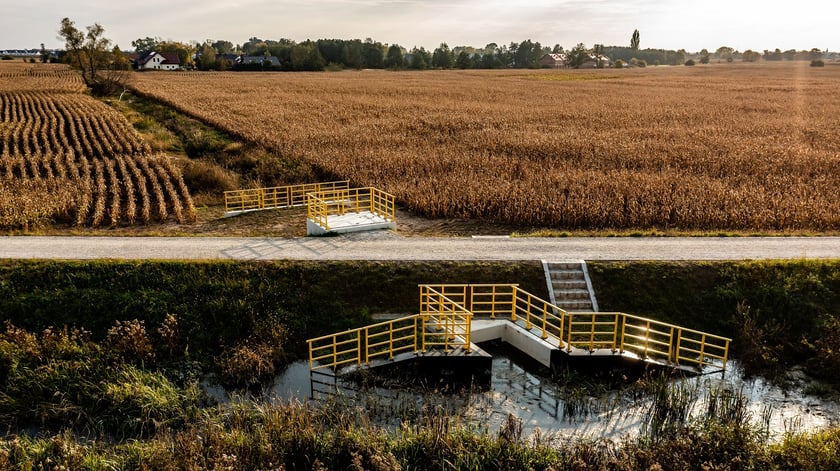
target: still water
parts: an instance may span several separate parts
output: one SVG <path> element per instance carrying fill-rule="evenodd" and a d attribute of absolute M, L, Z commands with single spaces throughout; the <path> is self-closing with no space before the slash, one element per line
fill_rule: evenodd
<path fill-rule="evenodd" d="M 491 349 L 493 355 L 491 384 L 489 389 L 447 393 L 433 392 L 414 387 L 371 387 L 360 390 L 353 384 L 347 384 L 333 400 L 347 401 L 351 406 L 364 408 L 373 419 L 385 426 L 398 426 L 403 422 L 421 421 L 424 415 L 441 414 L 457 417 L 467 424 L 495 432 L 507 421 L 509 414 L 521 421 L 525 435 L 539 430 L 542 435 L 580 436 L 613 438 L 634 437 L 643 431 L 653 405 L 652 394 L 643 387 L 642 381 L 629 381 L 620 387 L 606 387 L 584 376 L 573 373 L 562 382 L 552 378 L 549 371 L 522 358 L 513 351 L 505 349 Z M 803 393 L 804 382 L 784 390 L 760 378 L 744 380 L 737 362 L 731 361 L 725 374 L 717 373 L 697 377 L 670 379 L 670 386 L 681 390 L 690 400 L 690 415 L 697 416 L 706 410 L 710 394 L 742 394 L 746 400 L 749 419 L 767 431 L 770 437 L 778 439 L 787 432 L 810 431 L 840 424 L 840 408 L 837 403 Z M 291 364 L 264 392 L 264 399 L 270 401 L 309 400 L 312 395 L 308 361 Z M 218 389 L 213 394 L 223 400 Z"/>

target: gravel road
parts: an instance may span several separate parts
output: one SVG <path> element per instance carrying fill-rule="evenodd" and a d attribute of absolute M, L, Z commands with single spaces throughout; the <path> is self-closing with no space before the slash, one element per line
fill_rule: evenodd
<path fill-rule="evenodd" d="M 797 237 L 605 238 L 402 238 L 387 232 L 329 237 L 287 238 L 145 237 L 42 237 L 38 236 L 0 237 L 0 258 L 11 259 L 156 259 L 165 260 L 231 259 L 238 260 L 460 260 L 466 261 L 495 260 L 556 260 L 573 259 L 596 260 L 734 260 L 757 259 L 840 259 L 840 237 Z"/>

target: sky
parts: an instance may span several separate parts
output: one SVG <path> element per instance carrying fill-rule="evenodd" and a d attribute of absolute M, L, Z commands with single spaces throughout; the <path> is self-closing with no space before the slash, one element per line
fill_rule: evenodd
<path fill-rule="evenodd" d="M 105 28 L 105 36 L 125 50 L 130 50 L 132 40 L 149 37 L 185 42 L 223 39 L 240 45 L 252 37 L 264 39 L 372 39 L 387 44 L 433 49 L 445 41 L 450 47 L 465 46 L 483 47 L 492 42 L 502 45 L 529 39 L 550 46 L 559 44 L 568 49 L 579 43 L 628 46 L 634 29 L 640 30 L 640 48 L 685 49 L 690 52 L 727 46 L 737 50 L 812 49 L 840 51 L 840 3 L 835 0 L 800 0 L 795 2 L 772 0 L 528 0 L 314 0 L 300 1 L 278 0 L 160 0 L 123 1 L 108 0 L 3 0 L 0 4 L 0 49 L 38 48 L 42 42 L 48 48 L 62 48 L 64 43 L 56 37 L 61 19 L 68 16 L 80 29 L 97 22 Z"/>

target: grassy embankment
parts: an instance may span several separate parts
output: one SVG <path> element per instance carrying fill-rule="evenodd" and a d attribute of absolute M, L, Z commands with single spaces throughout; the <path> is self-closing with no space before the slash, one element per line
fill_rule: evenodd
<path fill-rule="evenodd" d="M 0 468 L 63 464 L 70 468 L 145 468 L 312 469 L 361 466 L 354 469 L 488 469 L 641 469 L 659 465 L 664 469 L 700 469 L 703 464 L 741 469 L 830 469 L 837 466 L 840 434 L 837 430 L 788 438 L 774 445 L 744 420 L 744 408 L 723 408 L 696 421 L 680 423 L 652 436 L 612 443 L 581 439 L 569 442 L 522 437 L 515 422 L 497 432 L 469 429 L 433 412 L 421 422 L 391 433 L 372 426 L 362 411 L 294 404 L 268 405 L 246 401 L 227 407 L 209 405 L 195 384 L 202 373 L 213 369 L 228 384 L 252 385 L 273 375 L 284 363 L 301 355 L 304 338 L 368 322 L 371 312 L 414 312 L 417 302 L 417 283 L 436 281 L 459 282 L 520 282 L 524 288 L 541 295 L 545 289 L 539 264 L 389 263 L 361 262 L 312 263 L 300 262 L 252 263 L 87 262 L 7 262 L 0 267 L 0 313 L 8 323 L 0 339 L 0 417 L 13 433 L 0 443 Z M 641 314 L 735 337 L 735 352 L 758 370 L 777 375 L 788 364 L 799 364 L 828 381 L 839 364 L 835 346 L 840 308 L 840 262 L 798 262 L 591 264 L 601 307 Z M 42 438 L 34 438 L 25 431 L 40 431 Z"/>

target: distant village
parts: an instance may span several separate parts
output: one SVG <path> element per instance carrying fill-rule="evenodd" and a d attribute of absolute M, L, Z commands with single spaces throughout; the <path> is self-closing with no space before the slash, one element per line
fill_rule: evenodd
<path fill-rule="evenodd" d="M 719 62 L 743 62 L 807 60 L 840 64 L 840 53 L 813 49 L 809 51 L 781 50 L 754 52 L 749 50 L 741 52 L 723 46 L 712 53 L 705 49 L 694 53 L 654 49 L 641 50 L 624 47 L 596 45 L 593 49 L 583 49 L 581 44 L 572 50 L 542 48 L 539 44 L 527 41 L 527 47 L 535 46 L 528 54 L 528 63 L 523 67 L 515 56 L 517 43 L 511 43 L 511 50 L 504 45 L 500 49 L 512 58 L 507 62 L 498 60 L 488 61 L 487 55 L 498 54 L 499 49 L 489 52 L 485 49 L 458 47 L 449 50 L 445 43 L 440 44 L 451 59 L 440 62 L 436 61 L 440 50 L 428 51 L 422 48 L 400 51 L 399 67 L 392 67 L 388 60 L 396 47 L 373 43 L 383 51 L 382 57 L 370 64 L 366 61 L 358 66 L 333 61 L 320 55 L 321 42 L 334 40 L 309 41 L 299 44 L 289 41 L 290 47 L 304 47 L 309 51 L 304 68 L 295 67 L 289 54 L 272 55 L 267 48 L 245 48 L 253 39 L 242 46 L 245 52 L 218 52 L 208 45 L 197 45 L 189 52 L 160 52 L 155 50 L 123 53 L 134 70 L 160 70 L 165 71 L 188 70 L 321 70 L 335 66 L 353 68 L 551 68 L 611 68 L 644 67 L 648 65 L 689 65 Z M 21 60 L 29 62 L 62 62 L 64 51 L 60 49 L 0 49 L 0 60 Z M 359 42 L 358 40 L 338 42 Z"/>

